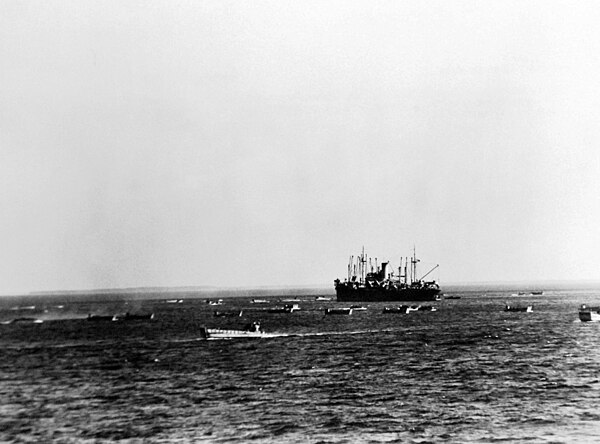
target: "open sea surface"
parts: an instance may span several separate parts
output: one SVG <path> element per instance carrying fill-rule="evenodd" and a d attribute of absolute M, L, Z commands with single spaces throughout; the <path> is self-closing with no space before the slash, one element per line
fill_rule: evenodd
<path fill-rule="evenodd" d="M 366 303 L 368 310 L 355 312 L 350 316 L 324 316 L 323 308 L 350 306 L 346 303 L 314 300 L 316 295 L 299 295 L 301 310 L 290 314 L 266 312 L 266 308 L 284 305 L 291 295 L 267 295 L 267 304 L 251 304 L 260 294 L 224 298 L 221 306 L 208 305 L 202 293 L 123 295 L 73 297 L 69 295 L 6 297 L 0 299 L 0 414 L 0 442 L 65 442 L 328 443 L 587 443 L 600 441 L 600 323 L 581 323 L 578 318 L 579 304 L 600 305 L 600 289 L 544 289 L 543 295 L 516 295 L 522 289 L 503 287 L 447 287 L 444 293 L 462 298 L 437 301 L 438 311 L 383 315 L 383 307 L 400 303 Z M 259 319 L 265 331 L 282 335 L 263 339 L 200 340 L 199 326 L 237 328 Z M 87 322 L 88 313 L 109 315 L 127 313 L 155 313 L 153 321 Z M 504 312 L 504 304 L 535 305 L 532 313 Z M 213 317 L 213 311 L 235 311 L 243 309 L 243 317 Z M 6 322 L 18 318 L 43 319 L 44 323 Z M 173 298 L 183 299 L 182 303 L 166 302 Z"/>

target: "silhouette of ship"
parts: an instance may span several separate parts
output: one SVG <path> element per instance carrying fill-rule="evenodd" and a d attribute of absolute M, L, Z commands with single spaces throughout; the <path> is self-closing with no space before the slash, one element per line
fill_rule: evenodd
<path fill-rule="evenodd" d="M 440 299 L 440 288 L 436 280 L 428 281 L 423 280 L 432 272 L 440 266 L 438 264 L 422 276 L 418 278 L 417 269 L 418 260 L 414 249 L 412 258 L 401 259 L 397 276 L 386 261 L 379 265 L 365 254 L 364 247 L 362 253 L 355 258 L 351 255 L 348 267 L 348 277 L 341 282 L 339 278 L 334 281 L 336 293 L 338 301 L 365 301 L 369 302 L 386 301 L 435 301 Z"/>

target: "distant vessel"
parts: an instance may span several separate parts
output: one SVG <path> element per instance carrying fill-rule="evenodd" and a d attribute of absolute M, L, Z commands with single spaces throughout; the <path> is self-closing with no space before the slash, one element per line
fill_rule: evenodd
<path fill-rule="evenodd" d="M 254 322 L 248 325 L 242 330 L 211 329 L 201 326 L 200 333 L 202 339 L 222 339 L 245 338 L 259 338 L 277 336 L 279 335 L 265 333 L 258 322 Z"/>
<path fill-rule="evenodd" d="M 45 322 L 41 319 L 28 317 L 18 317 L 20 318 L 15 318 L 11 320 L 2 322 L 2 324 L 6 324 L 25 323 L 34 323 L 39 324 Z"/>
<path fill-rule="evenodd" d="M 154 318 L 154 313 L 144 314 L 132 314 L 128 312 L 123 315 L 116 315 L 113 317 L 113 321 L 125 321 L 146 320 L 153 320 Z"/>
<path fill-rule="evenodd" d="M 590 307 L 584 304 L 582 304 L 579 309 L 579 319 L 583 322 L 595 322 L 600 321 L 600 307 Z"/>
<path fill-rule="evenodd" d="M 440 287 L 436 281 L 425 281 L 424 279 L 439 266 L 438 264 L 420 278 L 417 274 L 417 264 L 419 260 L 414 252 L 409 264 L 409 258 L 401 259 L 397 276 L 389 267 L 389 262 L 383 262 L 378 266 L 376 258 L 373 265 L 372 258 L 368 258 L 363 249 L 362 255 L 356 257 L 356 261 L 351 255 L 348 267 L 348 277 L 343 282 L 338 279 L 334 281 L 336 293 L 338 301 L 366 301 L 370 302 L 383 301 L 434 301 L 440 299 Z"/>
<path fill-rule="evenodd" d="M 327 308 L 325 311 L 325 315 L 351 315 L 353 312 L 353 308 Z"/>
<path fill-rule="evenodd" d="M 409 306 L 405 305 L 400 305 L 402 306 L 394 307 L 384 307 L 382 312 L 385 314 L 404 314 L 408 313 L 408 310 Z"/>
<path fill-rule="evenodd" d="M 300 310 L 300 308 L 298 304 L 287 304 L 283 307 L 276 307 L 268 309 L 266 310 L 270 313 L 292 313 L 292 312 Z"/>
<path fill-rule="evenodd" d="M 394 313 L 398 314 L 406 314 L 415 311 L 435 311 L 438 310 L 431 306 L 427 306 L 427 308 L 424 308 L 420 305 L 410 305 L 412 306 L 405 305 L 401 305 L 396 307 L 384 307 L 383 312 L 385 314 L 390 314 Z"/>
<path fill-rule="evenodd" d="M 531 312 L 533 311 L 533 307 L 532 305 L 524 306 L 515 306 L 507 304 L 504 310 L 508 312 Z"/>
<path fill-rule="evenodd" d="M 314 299 L 317 301 L 329 301 L 333 298 L 330 297 L 327 297 L 319 296 Z"/>
<path fill-rule="evenodd" d="M 231 312 L 232 311 L 226 312 L 214 311 L 213 315 L 216 317 L 239 317 L 243 316 L 243 310 L 239 310 L 241 311 Z"/>
<path fill-rule="evenodd" d="M 116 320 L 115 316 L 113 315 L 104 315 L 88 314 L 87 320 L 96 322 L 103 321 L 112 321 Z"/>

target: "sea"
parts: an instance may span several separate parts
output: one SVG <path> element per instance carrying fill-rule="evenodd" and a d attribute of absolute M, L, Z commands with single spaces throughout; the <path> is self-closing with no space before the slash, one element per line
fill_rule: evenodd
<path fill-rule="evenodd" d="M 149 292 L 76 295 L 70 293 L 0 298 L 0 442 L 125 443 L 584 443 L 600 442 L 600 323 L 580 322 L 577 309 L 581 304 L 600 305 L 600 286 L 570 285 L 545 288 L 501 285 L 444 286 L 444 298 L 431 304 L 438 310 L 395 314 L 383 314 L 383 309 L 400 303 L 363 303 L 366 309 L 349 315 L 325 316 L 324 309 L 346 307 L 350 304 L 336 301 L 332 290 L 311 293 L 290 291 L 220 292 L 207 303 L 206 292 Z M 205 340 L 200 336 L 200 327 L 237 329 L 254 320 L 275 337 Z M 112 314 L 155 314 L 153 319 L 110 321 Z M 271 313 L 268 309 L 294 303 L 301 309 L 291 313 Z M 532 313 L 504 311 L 506 305 L 534 307 Z M 88 314 L 108 316 L 105 320 L 88 321 Z M 214 311 L 239 315 L 215 317 Z"/>

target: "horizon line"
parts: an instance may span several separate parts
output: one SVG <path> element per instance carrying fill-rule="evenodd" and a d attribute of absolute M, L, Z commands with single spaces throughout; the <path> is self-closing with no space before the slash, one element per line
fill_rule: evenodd
<path fill-rule="evenodd" d="M 7 293 L 0 294 L 0 297 L 21 296 L 37 296 L 63 294 L 95 294 L 122 292 L 134 293 L 145 291 L 173 292 L 194 291 L 216 291 L 239 290 L 272 289 L 329 289 L 334 290 L 332 285 L 328 284 L 305 284 L 287 285 L 265 284 L 266 285 L 232 286 L 200 285 L 164 286 L 142 286 L 120 287 L 87 289 L 39 290 L 23 292 Z M 442 287 L 447 286 L 508 285 L 534 285 L 538 286 L 543 285 L 586 284 L 600 284 L 600 279 L 578 279 L 556 280 L 546 280 L 542 279 L 526 280 L 522 280 L 457 281 L 443 284 Z"/>

